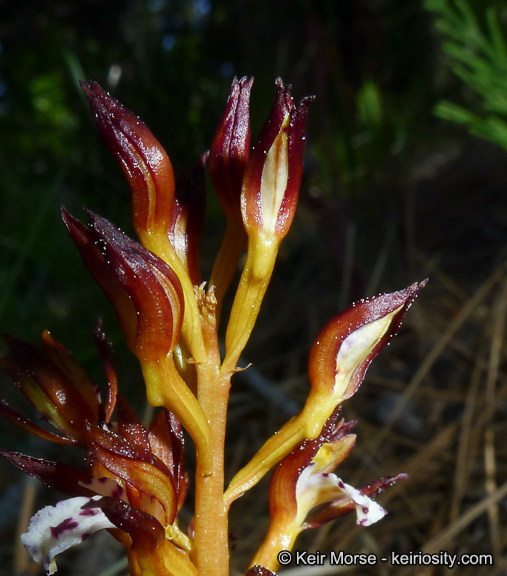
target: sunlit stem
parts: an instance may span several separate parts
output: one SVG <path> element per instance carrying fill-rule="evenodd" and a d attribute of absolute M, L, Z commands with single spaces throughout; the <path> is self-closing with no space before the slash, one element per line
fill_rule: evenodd
<path fill-rule="evenodd" d="M 278 250 L 279 242 L 276 238 L 268 240 L 254 236 L 249 238 L 247 257 L 231 312 L 225 337 L 226 353 L 222 368 L 222 373 L 227 373 L 234 370 L 241 354 L 249 339 L 258 316 L 273 270 Z"/>
<path fill-rule="evenodd" d="M 216 301 L 213 297 L 212 287 L 201 306 L 201 321 L 208 359 L 207 363 L 197 364 L 199 402 L 209 423 L 211 440 L 211 470 L 207 470 L 200 458 L 197 458 L 195 486 L 195 509 L 194 528 L 195 534 L 193 550 L 191 557 L 198 570 L 200 576 L 226 576 L 229 572 L 228 519 L 228 509 L 225 505 L 223 497 L 224 485 L 224 452 L 227 410 L 230 386 L 230 374 L 220 376 L 220 356 L 216 328 L 215 311 Z"/>
<path fill-rule="evenodd" d="M 171 354 L 157 361 L 147 362 L 140 362 L 146 386 L 148 402 L 153 406 L 161 406 L 171 411 L 190 435 L 196 447 L 197 456 L 200 461 L 203 472 L 208 473 L 211 469 L 211 442 L 210 429 L 204 413 L 196 398 L 181 378 L 174 362 Z"/>
<path fill-rule="evenodd" d="M 280 566 L 278 559 L 279 552 L 283 550 L 292 550 L 296 539 L 301 531 L 301 525 L 281 525 L 277 523 L 271 523 L 267 534 L 262 544 L 256 553 L 252 561 L 250 566 L 260 565 L 276 573 Z"/>
<path fill-rule="evenodd" d="M 247 245 L 247 237 L 242 219 L 228 219 L 226 231 L 221 246 L 214 264 L 210 280 L 210 286 L 215 286 L 215 294 L 217 301 L 217 311 L 216 316 L 218 324 L 220 317 L 220 313 L 224 296 L 228 289 L 238 265 L 241 256 Z"/>
<path fill-rule="evenodd" d="M 228 506 L 247 491 L 257 484 L 266 473 L 286 456 L 301 442 L 306 439 L 312 440 L 318 437 L 325 423 L 333 412 L 340 399 L 331 397 L 325 398 L 315 395 L 310 395 L 301 413 L 291 419 L 276 433 L 269 438 L 250 461 L 232 479 L 224 495 L 225 502 Z"/>

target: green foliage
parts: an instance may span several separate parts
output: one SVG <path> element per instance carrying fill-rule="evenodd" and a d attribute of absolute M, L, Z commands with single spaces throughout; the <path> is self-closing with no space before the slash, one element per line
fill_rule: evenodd
<path fill-rule="evenodd" d="M 494 142 L 507 150 L 507 50 L 504 32 L 501 27 L 496 10 L 491 6 L 485 10 L 485 25 L 481 23 L 466 0 L 425 0 L 425 8 L 437 14 L 436 27 L 444 37 L 443 50 L 451 59 L 453 72 L 472 92 L 480 104 L 477 111 L 473 111 L 464 106 L 447 101 L 442 101 L 435 107 L 435 113 L 446 120 L 465 125 L 472 134 Z"/>

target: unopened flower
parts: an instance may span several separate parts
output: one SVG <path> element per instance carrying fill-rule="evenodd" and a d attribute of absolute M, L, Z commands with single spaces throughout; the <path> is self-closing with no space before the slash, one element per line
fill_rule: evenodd
<path fill-rule="evenodd" d="M 90 222 L 88 228 L 72 217 L 69 213 L 62 209 L 62 217 L 89 271 L 112 302 L 128 346 L 141 360 L 153 360 L 162 358 L 174 350 L 179 338 L 183 319 L 184 301 L 180 282 L 174 271 L 161 259 L 138 243 L 132 240 L 107 220 L 91 212 L 87 212 Z"/>
<path fill-rule="evenodd" d="M 279 77 L 276 82 L 277 93 L 269 118 L 263 128 L 251 153 L 243 181 L 242 198 L 242 208 L 245 225 L 248 234 L 260 237 L 264 240 L 280 241 L 288 232 L 294 216 L 297 204 L 303 169 L 303 158 L 305 146 L 305 131 L 308 106 L 313 101 L 312 97 L 303 98 L 296 107 L 291 97 L 291 85 L 285 86 Z"/>
<path fill-rule="evenodd" d="M 95 82 L 81 82 L 81 86 L 89 101 L 99 130 L 104 140 L 117 159 L 129 182 L 132 192 L 133 217 L 134 227 L 141 239 L 149 235 L 166 235 L 171 220 L 174 198 L 174 176 L 172 166 L 166 152 L 144 123 L 124 106 L 106 92 Z"/>
<path fill-rule="evenodd" d="M 241 207 L 245 229 L 248 236 L 248 246 L 247 257 L 234 302 L 226 335 L 226 346 L 227 354 L 225 364 L 236 362 L 252 330 L 273 271 L 280 243 L 288 232 L 296 210 L 303 169 L 306 121 L 309 104 L 313 101 L 312 97 L 303 98 L 296 107 L 291 96 L 291 86 L 285 86 L 279 77 L 276 82 L 277 91 L 272 109 L 250 154 L 243 179 L 241 198 Z"/>
<path fill-rule="evenodd" d="M 209 162 L 209 172 L 211 182 L 227 220 L 227 228 L 211 274 L 210 285 L 214 286 L 219 310 L 222 300 L 236 270 L 238 262 L 246 246 L 247 237 L 242 218 L 240 202 L 244 175 L 249 156 L 250 136 L 250 120 L 249 109 L 250 93 L 254 78 L 243 77 L 240 81 L 234 78 L 224 114 L 214 137 L 210 151 Z"/>
<path fill-rule="evenodd" d="M 249 101 L 253 78 L 243 77 L 240 81 L 234 78 L 224 114 L 213 140 L 209 158 L 209 169 L 211 182 L 224 212 L 228 219 L 241 219 L 240 199 L 244 175 L 249 155 L 250 133 Z"/>

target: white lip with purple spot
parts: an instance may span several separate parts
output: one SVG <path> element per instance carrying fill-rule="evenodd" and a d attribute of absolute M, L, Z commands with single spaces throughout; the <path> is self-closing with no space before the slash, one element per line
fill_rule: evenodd
<path fill-rule="evenodd" d="M 67 549 L 84 541 L 88 536 L 101 529 L 110 529 L 115 527 L 107 518 L 100 508 L 82 508 L 91 501 L 100 499 L 101 495 L 90 498 L 84 497 L 77 497 L 61 501 L 54 506 L 48 506 L 42 509 L 32 518 L 27 532 L 21 536 L 21 541 L 35 562 L 42 564 L 48 575 L 50 576 L 57 571 L 55 556 Z"/>

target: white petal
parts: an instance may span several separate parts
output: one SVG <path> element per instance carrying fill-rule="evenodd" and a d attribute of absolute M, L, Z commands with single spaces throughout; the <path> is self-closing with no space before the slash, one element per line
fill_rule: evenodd
<path fill-rule="evenodd" d="M 379 504 L 353 487 L 345 483 L 333 473 L 324 474 L 316 471 L 316 464 L 313 462 L 302 471 L 296 485 L 296 499 L 298 507 L 298 518 L 302 521 L 312 509 L 322 504 L 346 497 L 350 498 L 355 504 L 358 525 L 368 526 L 382 519 L 387 513 Z"/>
<path fill-rule="evenodd" d="M 387 513 L 379 504 L 368 497 L 355 488 L 345 483 L 340 479 L 338 479 L 338 487 L 347 494 L 356 503 L 357 524 L 364 526 L 368 526 L 382 519 Z"/>
<path fill-rule="evenodd" d="M 82 508 L 92 500 L 100 499 L 100 495 L 92 498 L 77 497 L 59 502 L 55 507 L 49 506 L 42 509 L 32 518 L 27 532 L 21 536 L 21 540 L 34 561 L 42 564 L 48 575 L 54 574 L 57 570 L 55 556 L 65 550 L 84 541 L 89 535 L 101 529 L 116 528 L 99 508 Z"/>

